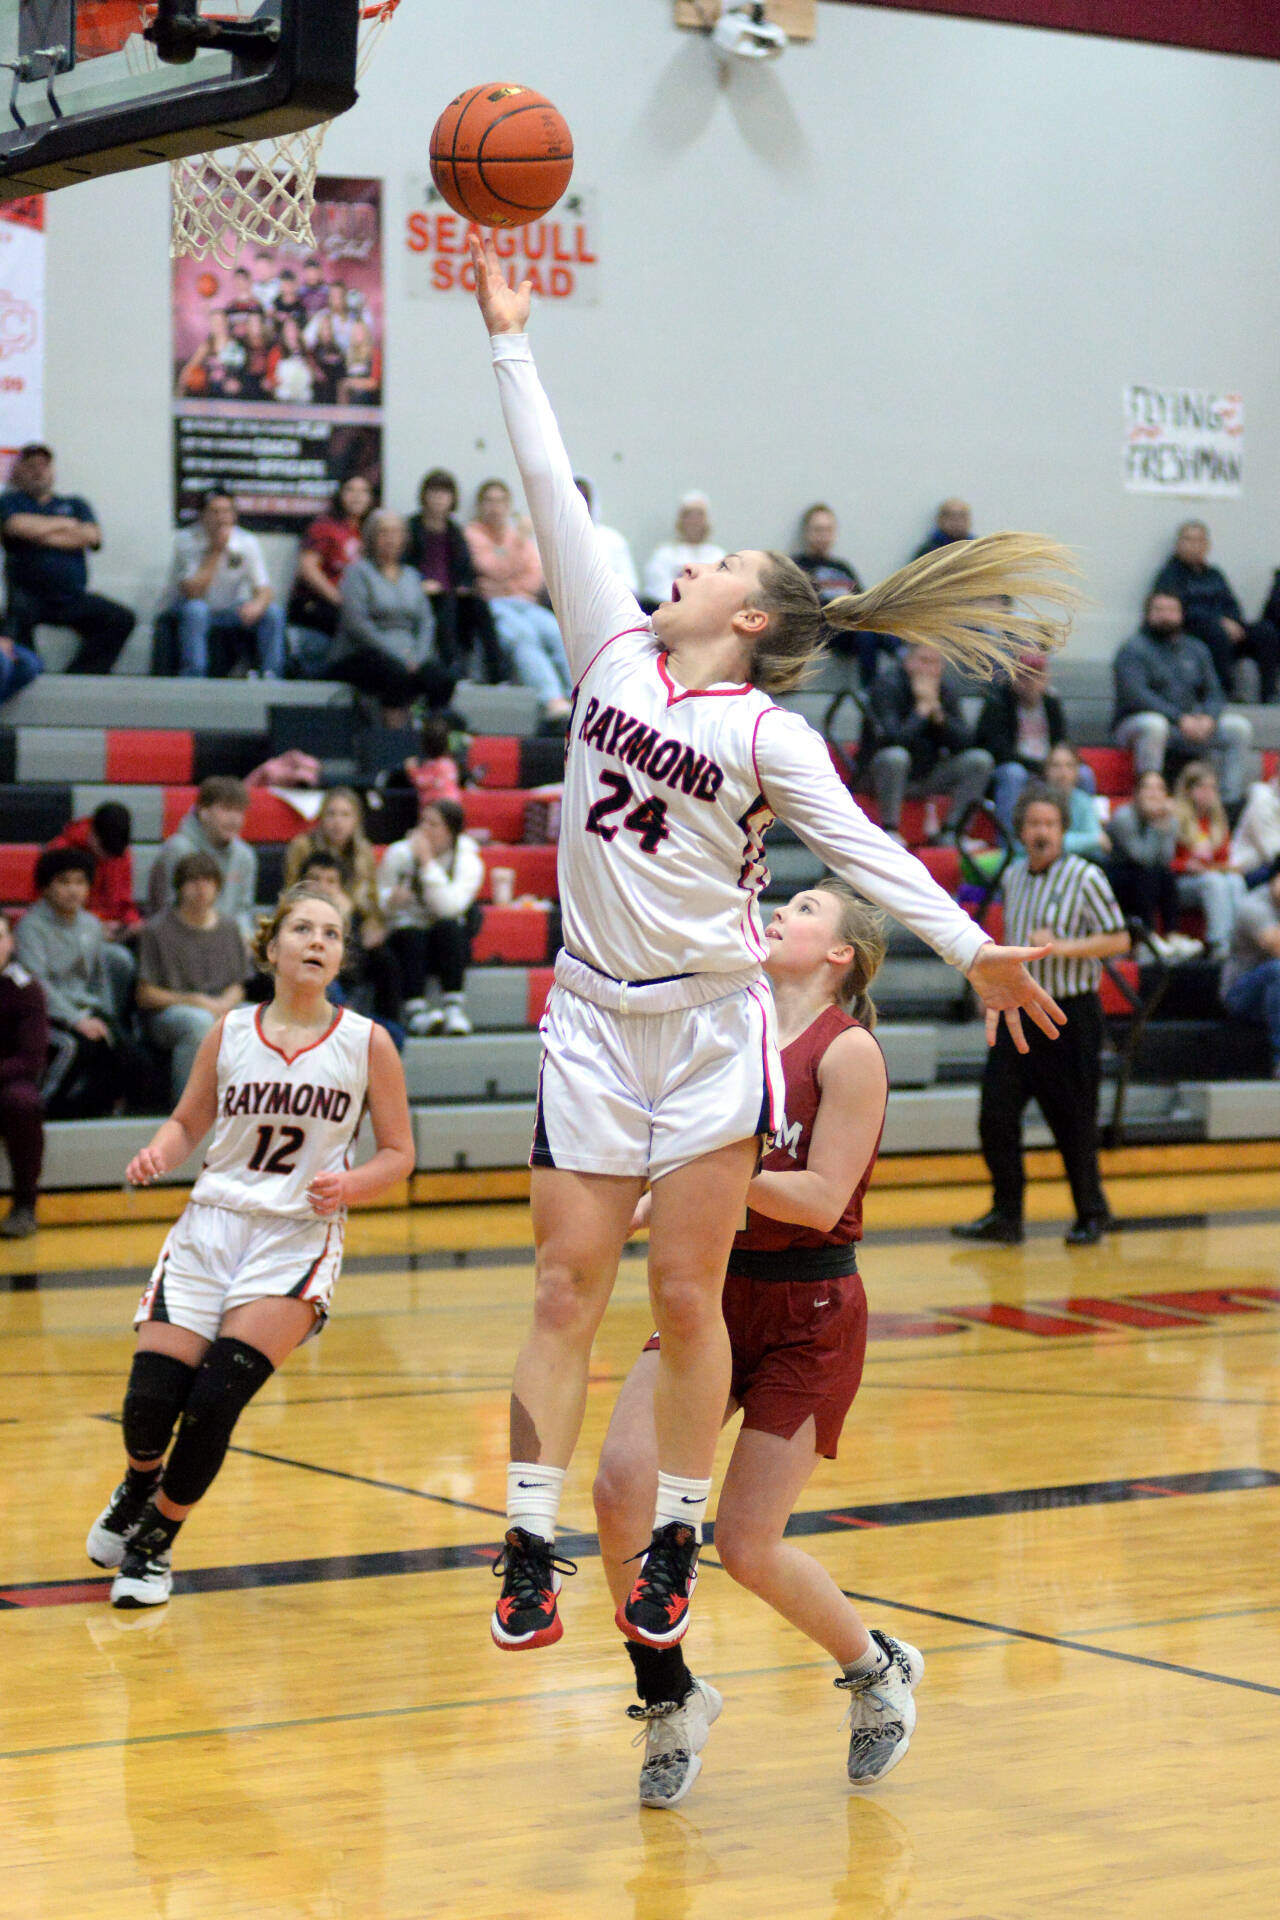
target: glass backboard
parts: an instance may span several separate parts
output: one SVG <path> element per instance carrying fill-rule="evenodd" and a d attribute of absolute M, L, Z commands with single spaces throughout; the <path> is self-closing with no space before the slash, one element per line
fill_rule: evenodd
<path fill-rule="evenodd" d="M 248 140 L 254 141 L 297 130 L 346 110 L 353 102 L 360 0 L 120 0 L 0 0 L 0 200 Z"/>

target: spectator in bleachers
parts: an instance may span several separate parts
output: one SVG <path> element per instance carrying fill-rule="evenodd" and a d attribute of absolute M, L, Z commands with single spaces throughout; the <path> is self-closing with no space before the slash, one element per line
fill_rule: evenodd
<path fill-rule="evenodd" d="M 971 509 L 969 503 L 957 497 L 952 497 L 942 501 L 937 509 L 934 526 L 915 552 L 912 558 L 921 558 L 947 545 L 973 538 Z"/>
<path fill-rule="evenodd" d="M 198 522 L 176 532 L 163 602 L 176 617 L 179 675 L 193 677 L 209 677 L 212 639 L 228 657 L 218 663 L 225 672 L 245 645 L 252 649 L 256 669 L 265 680 L 283 677 L 285 661 L 284 613 L 274 593 L 258 538 L 237 525 L 237 506 L 232 494 L 215 487 L 204 494 Z"/>
<path fill-rule="evenodd" d="M 1232 1016 L 1264 1025 L 1268 1031 L 1272 1076 L 1280 1080 L 1280 858 L 1274 862 L 1267 883 L 1251 890 L 1236 919 L 1230 954 L 1222 974 L 1221 993 L 1224 1006 Z"/>
<path fill-rule="evenodd" d="M 1244 809 L 1237 823 L 1232 842 L 1232 862 L 1244 873 L 1248 887 L 1258 886 L 1266 879 L 1274 862 L 1280 855 L 1280 770 L 1269 779 L 1253 783 L 1249 788 Z"/>
<path fill-rule="evenodd" d="M 300 678 L 317 678 L 323 673 L 340 617 L 342 600 L 341 585 L 346 569 L 361 553 L 363 525 L 374 505 L 374 490 L 364 474 L 351 474 L 337 487 L 327 510 L 308 525 L 301 542 L 295 578 L 286 610 L 293 659 Z"/>
<path fill-rule="evenodd" d="M 292 886 L 302 877 L 311 854 L 321 852 L 336 858 L 342 888 L 355 911 L 380 923 L 377 859 L 366 833 L 364 807 L 359 795 L 350 787 L 341 786 L 329 790 L 314 826 L 296 836 L 287 846 L 284 867 L 284 887 Z"/>
<path fill-rule="evenodd" d="M 419 809 L 439 800 L 462 801 L 462 788 L 458 762 L 449 750 L 449 729 L 441 717 L 429 717 L 423 724 L 421 735 L 421 755 L 409 758 L 404 764 L 404 771 L 416 791 Z"/>
<path fill-rule="evenodd" d="M 567 719 L 572 679 L 555 615 L 541 602 L 544 586 L 541 563 L 535 542 L 512 518 L 510 489 L 498 478 L 483 482 L 476 496 L 476 516 L 464 529 L 476 572 L 478 589 L 489 607 L 516 681 L 534 690 L 540 699 L 545 720 Z"/>
<path fill-rule="evenodd" d="M 16 929 L 15 948 L 20 963 L 40 982 L 46 997 L 51 1028 L 67 1042 L 43 1085 L 47 1115 L 61 1118 L 93 1118 L 113 1111 L 140 1083 L 146 1071 L 140 1052 L 117 1019 L 104 954 L 107 942 L 100 921 L 85 908 L 93 875 L 93 856 L 78 848 L 46 848 L 36 860 L 35 883 L 40 897 L 23 916 Z"/>
<path fill-rule="evenodd" d="M 1177 879 L 1174 868 L 1178 844 L 1178 826 L 1172 797 L 1162 774 L 1151 770 L 1139 776 L 1132 800 L 1114 809 L 1108 824 L 1113 851 L 1104 864 L 1117 899 L 1126 915 L 1141 921 L 1152 933 L 1155 949 L 1167 960 L 1185 960 L 1201 953 L 1203 944 L 1177 931 L 1178 904 Z"/>
<path fill-rule="evenodd" d="M 457 676 L 441 664 L 434 653 L 434 624 L 431 607 L 416 569 L 406 563 L 407 525 L 403 515 L 382 507 L 370 513 L 364 525 L 362 554 L 349 565 L 343 577 L 341 614 L 327 672 L 380 701 L 386 726 L 407 726 L 414 702 L 420 700 L 433 710 L 447 707 Z"/>
<path fill-rule="evenodd" d="M 93 855 L 95 864 L 87 906 L 102 922 L 108 938 L 115 940 L 140 923 L 143 917 L 135 901 L 132 849 L 132 819 L 127 806 L 114 800 L 100 803 L 91 816 L 70 822 L 50 845 L 85 848 Z"/>
<path fill-rule="evenodd" d="M 23 689 L 43 672 L 43 662 L 32 648 L 22 645 L 6 633 L 0 632 L 0 706 Z"/>
<path fill-rule="evenodd" d="M 659 544 L 646 562 L 643 573 L 644 605 L 649 609 L 670 599 L 672 586 L 686 565 L 717 564 L 724 556 L 725 550 L 711 539 L 710 503 L 706 494 L 696 489 L 685 493 L 680 500 L 675 521 L 675 539 Z"/>
<path fill-rule="evenodd" d="M 0 1137 L 9 1161 L 12 1188 L 9 1214 L 0 1223 L 0 1238 L 27 1238 L 38 1229 L 35 1213 L 44 1142 L 40 1085 L 46 1070 L 49 1036 L 46 997 L 38 980 L 15 959 L 13 931 L 7 914 L 0 912 Z"/>
<path fill-rule="evenodd" d="M 862 592 L 862 582 L 853 565 L 834 551 L 839 526 L 833 508 L 821 502 L 809 506 L 801 520 L 801 547 L 790 556 L 812 579 L 822 605 L 845 594 Z M 898 644 L 892 636 L 823 627 L 823 640 L 833 661 L 857 660 L 862 687 L 871 686 L 881 654 L 896 652 Z"/>
<path fill-rule="evenodd" d="M 507 666 L 489 605 L 479 592 L 475 564 L 461 522 L 457 519 L 458 487 L 452 472 L 434 468 L 425 474 L 419 488 L 419 511 L 408 520 L 408 561 L 419 573 L 435 619 L 436 650 L 443 664 L 467 677 L 497 684 L 506 678 Z"/>
<path fill-rule="evenodd" d="M 172 876 L 179 860 L 187 853 L 198 851 L 211 854 L 223 875 L 219 911 L 235 922 L 247 941 L 256 927 L 257 856 L 241 835 L 249 803 L 249 792 L 241 780 L 226 776 L 210 776 L 198 787 L 195 804 L 163 846 L 152 867 L 148 889 L 148 911 L 152 916 L 163 911 L 172 896 Z"/>
<path fill-rule="evenodd" d="M 964 716 L 959 678 L 934 648 L 919 644 L 908 647 L 901 657 L 885 657 L 870 691 L 867 723 L 869 739 L 864 749 L 882 828 L 900 842 L 903 801 L 908 797 L 929 800 L 948 794 L 951 804 L 945 838 L 955 840 L 969 807 L 984 794 L 994 766 L 989 752 L 974 746 Z"/>
<path fill-rule="evenodd" d="M 388 942 L 399 964 L 404 993 L 404 1012 L 411 1035 L 464 1035 L 473 1031 L 464 1004 L 465 975 L 479 914 L 476 903 L 484 883 L 484 866 L 476 843 L 465 831 L 461 805 L 448 800 L 427 805 L 413 834 L 387 848 L 379 873 L 379 897 L 389 927 Z M 440 1004 L 427 1005 L 428 982 L 434 980 L 440 988 Z"/>
<path fill-rule="evenodd" d="M 1046 768 L 1046 783 L 1066 800 L 1069 812 L 1069 824 L 1064 840 L 1065 851 L 1093 861 L 1101 861 L 1110 850 L 1110 841 L 1103 827 L 1097 803 L 1093 793 L 1079 783 L 1082 765 L 1078 754 L 1068 741 L 1061 740 L 1051 749 Z"/>
<path fill-rule="evenodd" d="M 109 673 L 136 623 L 133 610 L 88 589 L 87 552 L 100 550 L 103 538 L 92 507 L 82 496 L 56 492 L 54 454 L 44 443 L 29 443 L 18 451 L 8 486 L 0 496 L 0 530 L 7 560 L 7 633 L 23 647 L 32 648 L 35 627 L 42 623 L 68 627 L 78 633 L 81 642 L 66 670 L 71 673 Z"/>
<path fill-rule="evenodd" d="M 146 921 L 139 940 L 137 1000 L 149 1044 L 170 1056 L 171 1089 L 174 1102 L 180 1099 L 201 1041 L 220 1017 L 243 1000 L 248 963 L 244 942 L 237 924 L 217 911 L 223 876 L 216 860 L 206 852 L 191 852 L 181 857 L 172 870 L 173 900 L 169 907 Z"/>
<path fill-rule="evenodd" d="M 1167 752 L 1181 760 L 1211 755 L 1220 768 L 1223 793 L 1232 804 L 1242 796 L 1253 732 L 1246 716 L 1226 710 L 1225 698 L 1207 646 L 1185 629 L 1181 602 L 1173 592 L 1153 591 L 1145 604 L 1143 627 L 1120 647 L 1112 664 L 1116 698 L 1112 730 L 1117 744 L 1132 751 L 1136 775 L 1149 770 L 1164 771 Z"/>
<path fill-rule="evenodd" d="M 1174 862 L 1180 906 L 1199 908 L 1204 916 L 1206 946 L 1212 959 L 1224 960 L 1229 952 L 1235 922 L 1246 895 L 1245 879 L 1232 863 L 1230 829 L 1215 769 L 1206 761 L 1191 761 L 1180 773 L 1174 787 L 1174 805 L 1178 831 L 1178 844 Z"/>
<path fill-rule="evenodd" d="M 1266 616 L 1251 627 L 1245 622 L 1240 604 L 1221 569 L 1209 564 L 1210 534 L 1205 522 L 1189 519 L 1178 530 L 1174 551 L 1157 575 L 1151 592 L 1176 596 L 1181 603 L 1184 628 L 1208 647 L 1223 694 L 1229 699 L 1240 690 L 1236 684 L 1238 664 L 1245 659 L 1255 663 L 1263 701 L 1275 699 L 1280 661 L 1280 629 Z"/>
<path fill-rule="evenodd" d="M 1030 650 L 1022 655 L 1017 670 L 995 682 L 987 692 L 975 729 L 975 744 L 988 751 L 994 763 L 993 800 L 997 816 L 1011 835 L 1014 805 L 1028 779 L 1043 779 L 1051 750 L 1066 737 L 1066 724 L 1061 699 L 1046 682 L 1047 656 Z"/>
<path fill-rule="evenodd" d="M 1096 1245 L 1110 1225 L 1110 1213 L 1100 1180 L 1097 1129 L 1104 1022 L 1098 993 L 1103 959 L 1127 953 L 1130 943 L 1119 906 L 1101 869 L 1063 850 L 1069 815 L 1065 799 L 1043 784 L 1026 785 L 1015 810 L 1015 828 L 1027 857 L 1007 865 L 1001 885 L 1006 938 L 1019 944 L 1052 947 L 1046 959 L 1031 963 L 1036 978 L 1053 995 L 1068 1018 L 1054 1040 L 1024 1022 L 1028 1051 L 1019 1054 L 1008 1029 L 1002 1026 L 985 1058 L 980 1111 L 980 1143 L 992 1180 L 992 1206 L 984 1216 L 951 1229 L 961 1239 L 1012 1244 L 1022 1241 L 1024 1181 L 1022 1119 L 1028 1101 L 1036 1099 L 1062 1157 L 1077 1215 L 1065 1237 L 1067 1246 Z"/>
<path fill-rule="evenodd" d="M 598 542 L 606 563 L 633 595 L 639 596 L 639 579 L 629 543 L 620 530 L 602 523 L 596 518 L 594 484 L 586 475 L 576 474 L 573 479 L 591 514 Z"/>
<path fill-rule="evenodd" d="M 342 969 L 327 994 L 334 1005 L 346 1005 L 385 1026 L 399 1052 L 403 1047 L 405 1037 L 400 970 L 395 955 L 385 943 L 386 927 L 380 911 L 363 912 L 344 888 L 340 861 L 331 853 L 321 848 L 306 856 L 299 875 L 318 884 L 349 917 L 349 935 Z"/>

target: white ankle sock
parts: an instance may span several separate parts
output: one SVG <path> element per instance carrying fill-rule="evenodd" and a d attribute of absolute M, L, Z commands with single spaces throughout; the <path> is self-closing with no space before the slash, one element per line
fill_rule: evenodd
<path fill-rule="evenodd" d="M 858 1677 L 872 1673 L 879 1673 L 888 1663 L 888 1658 L 883 1652 L 873 1637 L 865 1653 L 856 1660 L 843 1664 L 843 1672 L 850 1677 Z"/>
<path fill-rule="evenodd" d="M 511 1462 L 508 1467 L 507 1515 L 511 1523 L 552 1543 L 555 1539 L 557 1516 L 566 1470 L 535 1463 Z"/>
<path fill-rule="evenodd" d="M 654 1525 L 656 1529 L 673 1522 L 693 1525 L 697 1541 L 702 1541 L 702 1523 L 705 1518 L 712 1480 L 684 1478 L 664 1473 L 660 1470 L 658 1474 L 658 1486 Z"/>

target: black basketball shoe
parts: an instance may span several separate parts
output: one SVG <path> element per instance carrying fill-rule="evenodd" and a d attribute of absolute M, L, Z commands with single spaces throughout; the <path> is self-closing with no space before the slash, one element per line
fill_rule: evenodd
<path fill-rule="evenodd" d="M 491 1635 L 497 1647 L 509 1651 L 524 1650 L 552 1644 L 562 1638 L 563 1628 L 556 1604 L 562 1576 L 577 1573 L 576 1563 L 556 1555 L 551 1543 L 517 1525 L 506 1532 L 503 1548 L 493 1564 L 493 1575 L 503 1577 L 502 1591 L 491 1617 Z"/>
<path fill-rule="evenodd" d="M 689 1605 L 697 1574 L 698 1544 L 694 1528 L 677 1520 L 654 1529 L 649 1549 L 642 1556 L 641 1569 L 625 1605 L 616 1612 L 616 1624 L 629 1639 L 653 1647 L 673 1646 L 683 1638 L 689 1623 Z"/>
<path fill-rule="evenodd" d="M 123 1560 L 126 1547 L 136 1531 L 147 1506 L 148 1499 L 159 1479 L 158 1469 L 153 1480 L 137 1493 L 131 1491 L 127 1480 L 122 1481 L 115 1490 L 107 1506 L 94 1522 L 87 1535 L 86 1548 L 89 1559 L 102 1568 L 117 1568 Z"/>

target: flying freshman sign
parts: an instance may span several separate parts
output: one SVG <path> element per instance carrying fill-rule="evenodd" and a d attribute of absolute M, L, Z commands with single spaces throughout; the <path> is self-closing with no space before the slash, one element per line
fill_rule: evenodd
<path fill-rule="evenodd" d="M 1280 60 L 1280 9 L 1273 0 L 1215 0 L 1208 6 L 1201 0 L 857 0 L 857 3 L 951 15 Z"/>

